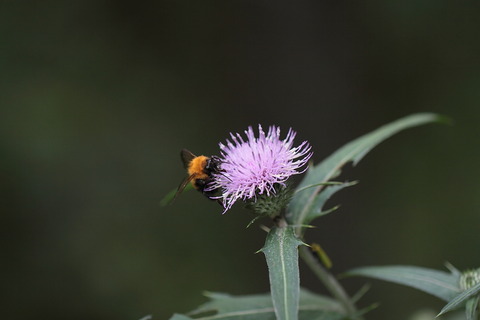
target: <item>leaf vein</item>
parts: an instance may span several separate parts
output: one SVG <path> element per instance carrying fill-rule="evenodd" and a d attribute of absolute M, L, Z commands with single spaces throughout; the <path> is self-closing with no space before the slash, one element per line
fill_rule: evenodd
<path fill-rule="evenodd" d="M 288 319 L 288 308 L 287 289 L 286 274 L 284 251 L 284 236 L 285 230 L 284 228 L 282 229 L 278 229 L 282 231 L 281 233 L 280 242 L 280 256 L 282 269 L 283 277 L 283 283 L 284 289 L 283 287 L 284 295 L 285 316 L 285 319 Z"/>

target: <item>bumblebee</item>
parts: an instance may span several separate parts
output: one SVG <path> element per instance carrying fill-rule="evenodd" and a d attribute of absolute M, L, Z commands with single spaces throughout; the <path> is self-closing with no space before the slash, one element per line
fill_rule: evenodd
<path fill-rule="evenodd" d="M 215 189 L 211 190 L 206 188 L 212 179 L 212 174 L 220 172 L 220 167 L 221 161 L 219 157 L 215 156 L 208 157 L 203 155 L 196 156 L 185 148 L 181 152 L 181 158 L 185 168 L 188 172 L 188 176 L 180 185 L 176 193 L 175 197 L 182 192 L 189 183 L 196 189 L 209 198 L 217 193 L 220 189 Z"/>

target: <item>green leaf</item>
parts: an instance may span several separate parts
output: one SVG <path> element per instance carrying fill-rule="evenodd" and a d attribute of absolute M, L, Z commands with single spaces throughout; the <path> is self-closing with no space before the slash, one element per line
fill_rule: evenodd
<path fill-rule="evenodd" d="M 343 146 L 322 162 L 315 166 L 310 166 L 305 177 L 298 187 L 297 190 L 304 189 L 300 192 L 296 192 L 293 197 L 287 209 L 287 217 L 290 223 L 294 225 L 304 225 L 308 219 L 312 217 L 312 212 L 318 212 L 322 210 L 317 207 L 322 202 L 317 199 L 322 190 L 328 189 L 321 185 L 311 188 L 304 188 L 308 186 L 325 183 L 339 175 L 341 168 L 347 163 L 352 161 L 354 166 L 373 148 L 386 139 L 402 130 L 427 123 L 444 121 L 444 118 L 432 113 L 420 113 L 408 116 L 381 127 L 376 130 L 358 138 Z"/>
<path fill-rule="evenodd" d="M 454 297 L 460 292 L 459 281 L 459 276 L 452 273 L 436 270 L 412 266 L 373 266 L 371 267 L 363 267 L 354 269 L 347 272 L 346 275 L 351 276 L 363 276 L 392 282 L 412 287 L 430 294 L 446 301 L 450 301 Z"/>
<path fill-rule="evenodd" d="M 195 310 L 188 314 L 194 318 L 176 314 L 169 320 L 214 320 L 275 320 L 275 314 L 270 294 L 260 294 L 239 296 L 235 296 L 219 293 L 206 293 L 210 300 Z M 332 299 L 324 296 L 312 293 L 304 289 L 300 290 L 299 315 L 300 320 L 337 320 L 344 319 L 345 315 L 339 303 Z"/>
<path fill-rule="evenodd" d="M 333 299 L 329 297 L 312 293 L 305 289 L 300 289 L 300 302 L 299 306 L 300 314 L 300 320 L 319 319 L 342 319 L 346 317 L 346 313 L 340 303 Z"/>
<path fill-rule="evenodd" d="M 265 254 L 269 271 L 270 286 L 273 303 L 277 320 L 298 320 L 299 288 L 298 246 L 302 244 L 295 235 L 293 227 L 289 226 L 283 227 L 275 227 L 271 229 L 267 236 L 265 246 L 260 250 Z"/>
<path fill-rule="evenodd" d="M 300 192 L 306 189 L 315 187 L 320 186 L 327 186 L 338 185 L 342 185 L 343 183 L 344 182 L 334 181 L 329 181 L 327 182 L 319 183 L 311 185 L 308 185 L 301 188 L 298 188 L 294 191 L 296 192 Z"/>
<path fill-rule="evenodd" d="M 217 312 L 216 316 L 222 315 L 224 317 L 236 315 L 263 314 L 273 314 L 273 308 L 271 298 L 271 296 L 267 294 L 262 294 L 239 296 L 233 296 L 228 294 L 207 292 L 205 294 L 211 301 L 204 304 L 190 313 L 192 315 L 196 315 L 211 312 Z"/>
<path fill-rule="evenodd" d="M 330 186 L 326 188 L 320 193 L 316 197 L 313 204 L 312 209 L 305 217 L 304 224 L 309 224 L 313 220 L 319 217 L 335 211 L 336 210 L 328 210 L 324 211 L 323 209 L 326 202 L 337 192 L 343 189 L 357 184 L 357 180 L 352 182 L 346 182 L 339 185 Z"/>
<path fill-rule="evenodd" d="M 474 286 L 464 291 L 450 299 L 449 300 L 448 304 L 444 306 L 444 307 L 437 316 L 437 317 L 462 305 L 468 300 L 473 297 L 477 296 L 480 292 L 480 283 L 479 283 Z"/>
<path fill-rule="evenodd" d="M 480 297 L 478 295 L 466 301 L 466 319 L 469 320 L 477 320 L 478 318 L 477 314 L 477 310 L 479 302 Z"/>
<path fill-rule="evenodd" d="M 168 320 L 193 320 L 193 318 L 188 317 L 184 315 L 179 314 L 175 314 Z"/>

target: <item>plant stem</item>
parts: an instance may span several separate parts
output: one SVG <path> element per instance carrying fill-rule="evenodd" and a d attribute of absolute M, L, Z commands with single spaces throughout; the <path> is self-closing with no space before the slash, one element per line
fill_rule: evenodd
<path fill-rule="evenodd" d="M 351 319 L 358 319 L 358 312 L 354 304 L 344 289 L 332 274 L 325 269 L 319 262 L 309 249 L 305 246 L 300 246 L 299 251 L 300 255 L 302 258 L 313 272 L 325 286 L 332 295 L 335 298 L 342 304 L 346 311 L 348 315 Z"/>

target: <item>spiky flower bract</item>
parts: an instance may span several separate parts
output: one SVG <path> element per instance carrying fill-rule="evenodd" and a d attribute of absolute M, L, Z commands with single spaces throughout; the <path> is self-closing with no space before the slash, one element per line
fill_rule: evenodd
<path fill-rule="evenodd" d="M 306 140 L 296 147 L 293 147 L 293 141 L 297 133 L 290 128 L 284 140 L 280 140 L 280 127 L 270 126 L 266 135 L 259 124 L 258 131 L 258 137 L 256 137 L 253 128 L 249 127 L 245 132 L 246 140 L 239 134 L 230 134 L 231 139 L 219 144 L 221 151 L 221 171 L 215 175 L 210 189 L 220 188 L 222 195 L 218 197 L 222 200 L 225 211 L 229 210 L 237 200 L 250 201 L 255 201 L 258 195 L 274 196 L 278 192 L 278 188 L 285 188 L 287 180 L 293 175 L 302 173 L 306 170 L 305 166 L 312 155 L 311 147 Z"/>

